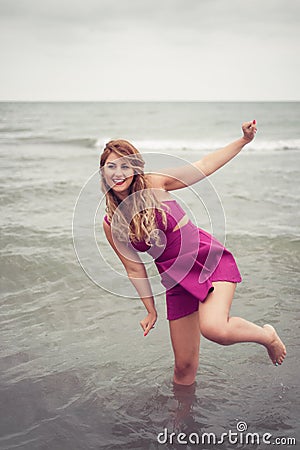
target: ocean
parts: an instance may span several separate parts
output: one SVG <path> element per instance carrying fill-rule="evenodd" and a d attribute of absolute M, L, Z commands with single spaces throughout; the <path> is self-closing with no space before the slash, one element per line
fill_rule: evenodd
<path fill-rule="evenodd" d="M 215 449 L 247 448 L 246 433 L 257 433 L 251 448 L 268 449 L 266 432 L 272 444 L 277 439 L 295 439 L 299 441 L 300 394 L 299 389 L 299 251 L 300 103 L 221 103 L 97 102 L 93 103 L 0 103 L 1 213 L 0 394 L 0 449 L 42 450 L 195 448 L 195 439 L 209 439 L 215 439 Z M 188 189 L 174 191 L 173 196 L 183 204 L 197 225 L 223 239 L 226 246 L 234 255 L 243 279 L 236 290 L 231 312 L 259 324 L 270 323 L 275 326 L 287 346 L 287 356 L 283 366 L 276 368 L 272 365 L 264 348 L 248 343 L 226 347 L 201 339 L 200 365 L 194 389 L 175 389 L 172 382 L 173 362 L 163 290 L 158 281 L 152 262 L 145 257 L 151 275 L 159 317 L 155 328 L 145 339 L 139 322 L 146 315 L 144 307 L 129 286 L 122 267 L 103 236 L 102 221 L 105 206 L 98 175 L 99 157 L 105 143 L 110 139 L 123 138 L 132 142 L 143 154 L 149 169 L 191 162 L 241 136 L 241 122 L 257 119 L 258 131 L 255 140 L 243 149 L 239 155 L 211 176 Z M 186 443 L 178 442 L 178 432 L 186 434 Z M 236 442 L 230 433 L 237 433 Z"/>

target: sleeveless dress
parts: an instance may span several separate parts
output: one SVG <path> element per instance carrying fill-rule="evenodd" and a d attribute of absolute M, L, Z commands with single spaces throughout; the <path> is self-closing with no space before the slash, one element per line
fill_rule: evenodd
<path fill-rule="evenodd" d="M 161 206 L 165 210 L 167 218 L 167 227 L 163 225 L 160 213 L 156 210 L 156 220 L 162 246 L 155 245 L 149 246 L 144 241 L 130 244 L 135 251 L 148 252 L 153 258 L 161 278 L 161 282 L 166 289 L 167 320 L 175 320 L 188 315 L 198 310 L 200 301 L 204 302 L 208 294 L 214 290 L 212 281 L 228 281 L 238 283 L 243 281 L 233 255 L 215 238 L 189 220 L 187 224 L 173 231 L 178 223 L 186 214 L 178 202 L 174 199 L 161 201 Z M 110 225 L 106 215 L 103 219 Z"/>

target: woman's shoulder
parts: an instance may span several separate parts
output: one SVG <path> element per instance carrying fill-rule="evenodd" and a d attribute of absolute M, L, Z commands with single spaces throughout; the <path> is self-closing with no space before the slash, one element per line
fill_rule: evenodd
<path fill-rule="evenodd" d="M 151 172 L 144 174 L 150 188 L 160 189 L 164 189 L 162 177 L 159 173 Z"/>
<path fill-rule="evenodd" d="M 163 201 L 172 199 L 172 198 L 168 191 L 165 190 L 159 175 L 160 174 L 150 173 L 146 175 L 145 175 L 147 180 L 149 189 L 153 189 L 154 194 L 158 201 Z"/>

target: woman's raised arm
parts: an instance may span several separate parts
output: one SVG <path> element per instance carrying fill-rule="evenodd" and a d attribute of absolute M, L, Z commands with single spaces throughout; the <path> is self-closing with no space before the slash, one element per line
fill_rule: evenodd
<path fill-rule="evenodd" d="M 223 166 L 238 154 L 245 145 L 253 140 L 254 137 L 257 130 L 256 125 L 256 120 L 250 122 L 246 122 L 242 124 L 243 135 L 241 138 L 220 149 L 205 156 L 200 160 L 190 164 L 176 168 L 165 169 L 163 173 L 151 173 L 150 176 L 153 187 L 158 187 L 168 191 L 179 189 L 189 186 L 197 182 L 210 175 Z"/>

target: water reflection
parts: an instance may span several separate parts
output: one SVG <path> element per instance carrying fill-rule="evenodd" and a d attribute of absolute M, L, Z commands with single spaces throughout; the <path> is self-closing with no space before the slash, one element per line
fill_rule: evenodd
<path fill-rule="evenodd" d="M 196 423 L 193 414 L 193 405 L 196 404 L 197 399 L 196 396 L 196 381 L 191 385 L 181 385 L 173 382 L 173 388 L 172 390 L 174 397 L 178 404 L 175 413 L 174 418 L 173 427 L 172 431 L 177 432 L 184 430 L 187 428 L 191 430 Z"/>

